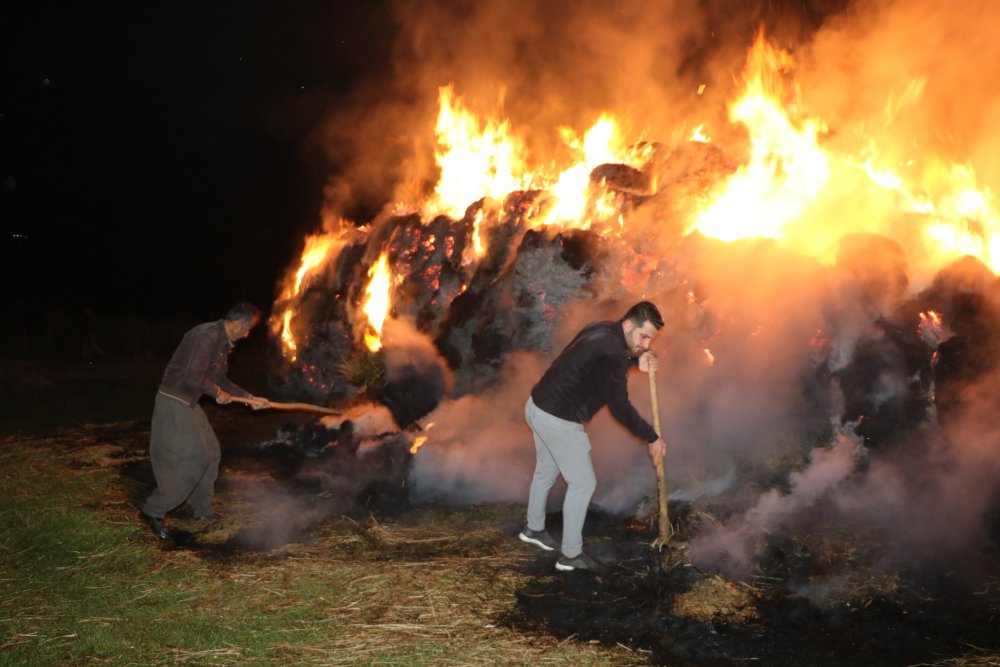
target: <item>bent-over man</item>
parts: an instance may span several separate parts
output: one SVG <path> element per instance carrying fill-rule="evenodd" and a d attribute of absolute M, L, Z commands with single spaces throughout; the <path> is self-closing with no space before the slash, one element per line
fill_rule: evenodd
<path fill-rule="evenodd" d="M 254 409 L 269 407 L 267 399 L 254 397 L 227 378 L 228 356 L 236 342 L 247 337 L 260 318 L 260 310 L 250 303 L 240 302 L 233 306 L 223 319 L 197 325 L 186 333 L 167 365 L 155 399 L 151 428 L 150 458 L 157 487 L 144 503 L 140 516 L 160 539 L 170 538 L 170 532 L 163 520 L 167 513 L 186 501 L 191 505 L 196 519 L 211 520 L 220 518 L 213 508 L 214 487 L 220 462 L 219 442 L 198 400 L 207 395 L 220 404 L 229 404 L 234 396 L 245 398 Z"/>
<path fill-rule="evenodd" d="M 525 407 L 525 417 L 533 433 L 536 450 L 536 466 L 529 492 L 526 528 L 518 535 L 521 540 L 551 552 L 559 546 L 545 530 L 546 506 L 549 492 L 560 473 L 568 485 L 563 505 L 563 531 L 561 549 L 555 567 L 561 571 L 584 570 L 599 572 L 604 568 L 582 551 L 582 531 L 589 503 L 597 484 L 590 455 L 591 444 L 583 425 L 601 408 L 607 405 L 613 417 L 646 445 L 654 464 L 665 455 L 666 443 L 638 413 L 628 398 L 627 372 L 637 365 L 644 373 L 656 368 L 656 359 L 648 347 L 663 325 L 662 317 L 654 304 L 644 300 L 632 306 L 620 320 L 593 323 L 582 329 L 554 361 L 533 389 Z"/>

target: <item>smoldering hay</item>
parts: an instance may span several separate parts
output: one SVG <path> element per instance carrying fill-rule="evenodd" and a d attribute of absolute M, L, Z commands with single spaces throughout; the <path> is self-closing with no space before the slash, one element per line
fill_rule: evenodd
<path fill-rule="evenodd" d="M 352 389 L 337 369 L 357 355 L 374 322 L 361 311 L 374 264 L 384 254 L 391 270 L 386 328 L 405 321 L 407 345 L 397 347 L 383 334 L 385 368 L 393 381 L 430 400 L 402 416 L 400 426 L 427 438 L 411 462 L 410 493 L 427 502 L 525 501 L 535 453 L 521 412 L 532 385 L 577 330 L 591 320 L 616 318 L 639 298 L 657 302 L 668 322 L 654 346 L 661 358 L 659 405 L 668 442 L 667 475 L 673 496 L 714 514 L 691 539 L 690 553 L 699 565 L 746 574 L 775 534 L 827 526 L 879 537 L 882 564 L 928 562 L 996 540 L 1000 483 L 996 412 L 998 213 L 1000 85 L 988 63 L 1000 63 L 996 12 L 989 2 L 968 2 L 960 13 L 933 2 L 871 1 L 847 3 L 616 3 L 517 3 L 476 3 L 459 11 L 451 4 L 400 5 L 399 58 L 407 63 L 394 80 L 358 90 L 352 104 L 333 112 L 323 136 L 345 169 L 331 181 L 322 234 L 328 244 L 315 264 L 294 266 L 272 319 L 280 389 L 322 398 L 343 396 Z M 655 489 L 655 478 L 643 448 L 603 412 L 589 426 L 599 484 L 593 503 L 613 511 L 634 511 Z M 470 124 L 477 146 L 494 150 L 482 175 L 469 162 L 457 172 L 507 186 L 449 202 L 449 158 L 468 146 L 440 128 L 445 116 Z M 614 117 L 622 149 L 597 164 L 584 159 L 583 129 L 604 113 Z M 552 219 L 573 161 L 591 178 L 577 216 Z M 391 202 L 365 225 L 345 222 L 340 215 L 375 192 Z M 629 395 L 641 413 L 651 415 L 645 377 L 632 377 Z"/>

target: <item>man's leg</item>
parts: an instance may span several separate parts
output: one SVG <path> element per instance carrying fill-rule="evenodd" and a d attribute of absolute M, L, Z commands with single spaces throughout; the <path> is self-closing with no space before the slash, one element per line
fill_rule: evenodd
<path fill-rule="evenodd" d="M 531 424 L 537 438 L 542 441 L 568 486 L 563 505 L 563 526 L 562 553 L 569 558 L 577 557 L 582 551 L 582 530 L 590 500 L 596 487 L 596 480 L 590 456 L 591 444 L 582 424 L 561 419 L 538 409 L 532 402 L 528 409 L 531 416 Z"/>
<path fill-rule="evenodd" d="M 533 413 L 540 411 L 529 397 L 525 407 L 525 418 L 532 430 L 536 451 L 536 466 L 530 487 L 527 511 L 527 528 L 533 531 L 541 531 L 545 529 L 546 508 L 548 495 L 559 474 L 559 470 L 553 457 L 533 424 Z"/>
<path fill-rule="evenodd" d="M 204 474 L 204 451 L 199 430 L 194 417 L 195 409 L 171 398 L 157 393 L 151 427 L 150 459 L 157 487 L 144 504 L 141 512 L 152 517 L 162 519 L 164 515 L 185 501 Z"/>
<path fill-rule="evenodd" d="M 203 410 L 199 405 L 196 410 L 196 415 L 195 419 L 203 448 L 204 455 L 202 460 L 204 465 L 203 473 L 188 498 L 196 517 L 208 517 L 214 514 L 213 504 L 215 483 L 217 479 L 221 455 L 219 442 Z"/>

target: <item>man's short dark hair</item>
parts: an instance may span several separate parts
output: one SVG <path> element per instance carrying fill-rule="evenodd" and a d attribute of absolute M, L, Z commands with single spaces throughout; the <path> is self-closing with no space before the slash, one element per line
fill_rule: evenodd
<path fill-rule="evenodd" d="M 240 301 L 230 308 L 225 317 L 226 320 L 235 322 L 252 323 L 260 320 L 261 314 L 260 309 L 253 304 L 246 301 Z"/>
<path fill-rule="evenodd" d="M 646 321 L 651 322 L 657 330 L 661 329 L 664 324 L 661 314 L 655 305 L 648 301 L 641 301 L 632 306 L 619 321 L 631 320 L 635 326 L 639 327 L 643 326 Z"/>

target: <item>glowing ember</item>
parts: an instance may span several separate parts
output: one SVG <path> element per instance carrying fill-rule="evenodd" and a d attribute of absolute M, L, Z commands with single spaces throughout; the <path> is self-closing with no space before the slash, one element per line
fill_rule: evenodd
<path fill-rule="evenodd" d="M 380 350 L 382 346 L 381 338 L 382 328 L 390 307 L 390 297 L 391 279 L 387 253 L 383 252 L 378 260 L 369 271 L 370 280 L 365 292 L 365 299 L 362 311 L 367 316 L 370 329 L 364 335 L 366 347 L 373 352 Z"/>
<path fill-rule="evenodd" d="M 940 315 L 933 311 L 919 313 L 920 321 L 918 328 L 918 334 L 921 338 L 932 350 L 936 350 L 945 337 L 943 321 Z"/>

